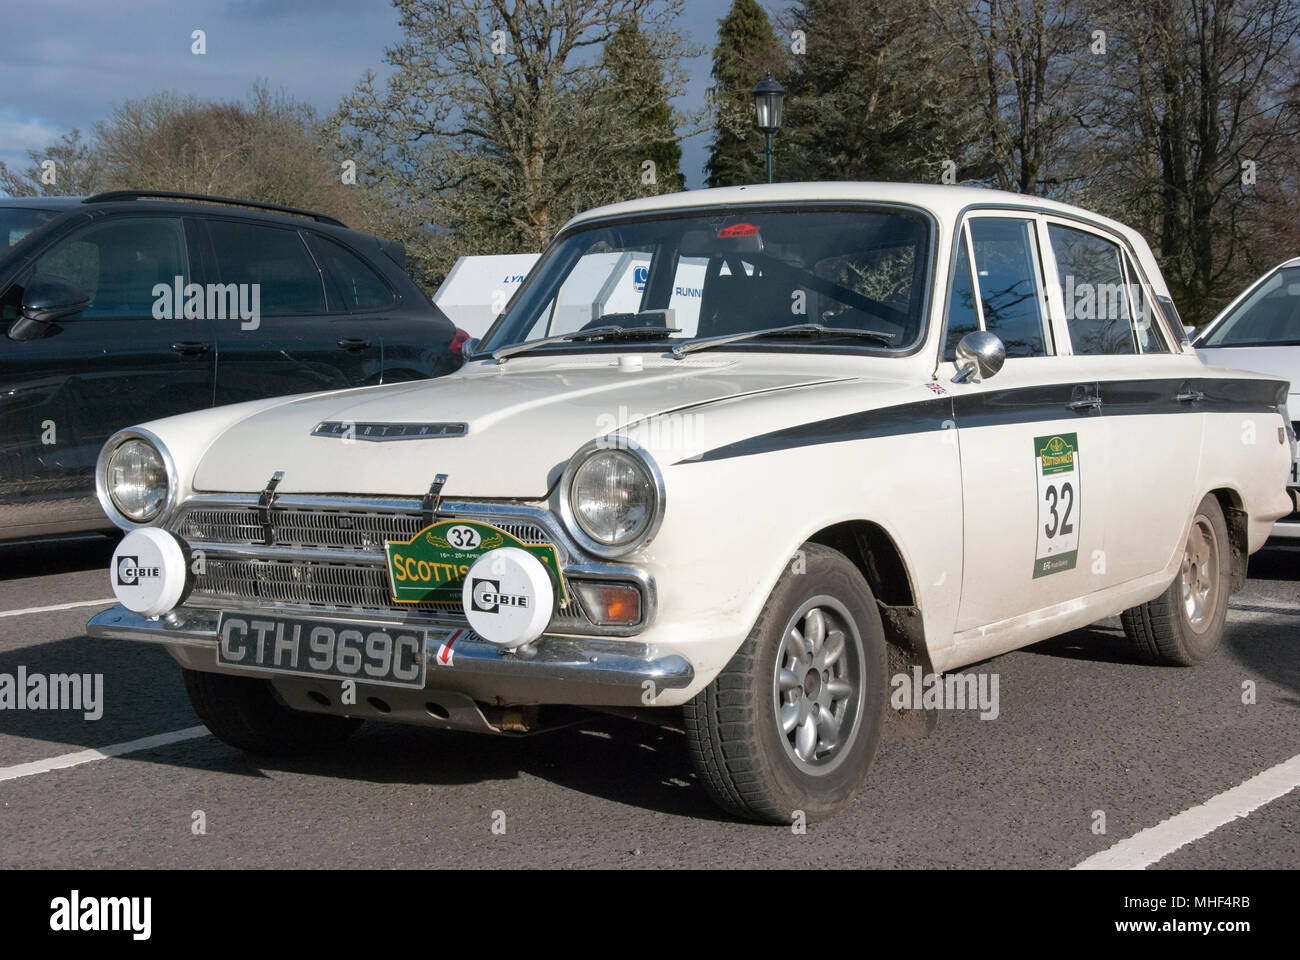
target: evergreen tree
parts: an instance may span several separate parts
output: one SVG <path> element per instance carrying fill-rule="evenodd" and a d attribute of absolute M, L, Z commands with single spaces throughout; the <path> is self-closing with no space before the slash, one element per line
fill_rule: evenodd
<path fill-rule="evenodd" d="M 636 195 L 674 192 L 683 188 L 683 178 L 680 170 L 682 151 L 675 132 L 676 117 L 668 99 L 668 89 L 662 64 L 648 39 L 633 19 L 622 24 L 605 47 L 604 59 L 609 85 L 606 92 L 615 104 L 616 113 L 622 115 L 622 125 L 637 141 L 618 157 L 620 179 L 627 179 Z"/>
<path fill-rule="evenodd" d="M 714 51 L 712 73 L 714 84 L 710 91 L 715 130 L 706 167 L 708 185 L 713 187 L 765 181 L 764 138 L 754 127 L 753 88 L 767 71 L 780 75 L 784 61 L 784 51 L 766 12 L 755 0 L 733 0 L 729 13 L 719 21 L 718 43 Z"/>
<path fill-rule="evenodd" d="M 798 157 L 790 163 L 791 173 L 808 180 L 872 180 L 940 182 L 946 160 L 959 166 L 958 179 L 966 179 L 977 148 L 969 142 L 980 125 L 974 121 L 972 97 L 962 87 L 963 76 L 953 65 L 955 46 L 936 22 L 935 11 L 914 0 L 802 0 L 787 15 L 787 27 L 803 32 L 806 52 L 793 58 L 789 79 L 785 138 Z"/>

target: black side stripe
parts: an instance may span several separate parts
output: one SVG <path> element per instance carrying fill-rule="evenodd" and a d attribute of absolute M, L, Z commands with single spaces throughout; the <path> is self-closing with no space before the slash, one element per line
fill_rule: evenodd
<path fill-rule="evenodd" d="M 931 432 L 956 426 L 962 429 L 1059 420 L 1071 417 L 1155 415 L 1182 413 L 1273 413 L 1286 401 L 1287 384 L 1272 380 L 1192 378 L 1182 379 L 1104 381 L 1093 385 L 1066 383 L 987 391 L 969 395 L 940 397 L 863 411 L 781 429 L 718 447 L 677 463 L 697 463 L 754 455 L 795 448 L 883 437 Z M 1065 406 L 1090 388 L 1095 389 L 1103 405 L 1072 412 Z"/>

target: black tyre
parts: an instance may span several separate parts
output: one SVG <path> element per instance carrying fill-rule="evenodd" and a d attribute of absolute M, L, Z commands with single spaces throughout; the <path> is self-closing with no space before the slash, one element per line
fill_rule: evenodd
<path fill-rule="evenodd" d="M 857 568 L 842 554 L 820 545 L 806 545 L 804 572 L 787 571 L 777 584 L 747 639 L 718 677 L 683 708 L 690 753 L 699 778 L 713 799 L 731 814 L 747 819 L 789 824 L 800 810 L 808 821 L 830 817 L 845 807 L 867 774 L 880 738 L 886 700 L 886 648 L 883 629 L 871 590 Z"/>
<path fill-rule="evenodd" d="M 1191 666 L 1205 662 L 1215 654 L 1221 643 L 1231 589 L 1231 546 L 1227 524 L 1218 500 L 1212 495 L 1206 495 L 1197 508 L 1184 550 L 1179 574 L 1165 592 L 1155 599 L 1125 611 L 1122 616 L 1123 627 L 1136 652 L 1145 662 L 1161 665 Z"/>
<path fill-rule="evenodd" d="M 191 703 L 206 727 L 220 740 L 248 753 L 269 756 L 291 756 L 337 745 L 353 733 L 363 721 L 357 719 L 305 713 L 289 709 L 278 700 L 269 682 L 259 679 L 183 670 L 185 685 Z"/>

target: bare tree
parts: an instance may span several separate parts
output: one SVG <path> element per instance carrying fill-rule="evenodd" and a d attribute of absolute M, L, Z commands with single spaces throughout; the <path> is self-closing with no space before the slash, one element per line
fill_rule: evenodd
<path fill-rule="evenodd" d="M 979 0 L 963 6 L 929 0 L 931 12 L 944 28 L 963 80 L 962 86 L 972 93 L 980 108 L 972 134 L 978 132 L 964 176 L 1019 193 L 1074 197 L 1084 188 L 1091 172 L 1077 117 L 1092 96 L 1080 73 L 1090 45 L 1085 16 L 1080 0 Z"/>
<path fill-rule="evenodd" d="M 341 183 L 340 172 L 316 143 L 312 108 L 256 85 L 248 102 L 214 103 L 166 92 L 118 104 L 107 119 L 96 124 L 94 140 L 84 143 L 75 130 L 45 151 L 32 151 L 33 167 L 20 176 L 0 168 L 0 185 L 13 195 L 49 194 L 83 195 L 106 189 L 154 189 L 230 196 L 318 209 L 365 228 L 377 227 L 380 221 L 356 191 Z M 47 159 L 56 160 L 57 184 L 43 184 L 40 163 Z"/>
<path fill-rule="evenodd" d="M 1278 254 L 1267 242 L 1268 227 L 1295 209 L 1296 138 L 1300 133 L 1300 104 L 1295 79 L 1300 69 L 1300 4 L 1286 0 L 1115 0 L 1108 15 L 1113 39 L 1105 96 L 1089 122 L 1106 149 L 1111 211 L 1141 225 L 1156 244 L 1163 269 L 1187 322 L 1202 323 Z"/>
<path fill-rule="evenodd" d="M 43 151 L 28 151 L 32 166 L 21 172 L 11 170 L 0 161 L 0 189 L 11 196 L 21 197 L 38 196 L 78 196 L 95 192 L 105 180 L 100 157 L 92 145 L 82 140 L 79 130 L 73 129 Z"/>
<path fill-rule="evenodd" d="M 679 61 L 688 51 L 674 25 L 685 0 L 394 0 L 404 37 L 384 55 L 395 71 L 384 84 L 368 72 L 331 120 L 331 135 L 340 157 L 355 159 L 361 177 L 378 188 L 400 224 L 416 261 L 432 277 L 446 268 L 453 253 L 504 252 L 540 249 L 569 216 L 593 204 L 619 199 L 627 195 L 626 158 L 647 137 L 645 126 L 605 91 L 611 77 L 600 53 L 625 23 L 634 23 L 662 69 L 664 96 L 676 96 L 685 82 Z M 443 241 L 455 237 L 454 251 Z"/>

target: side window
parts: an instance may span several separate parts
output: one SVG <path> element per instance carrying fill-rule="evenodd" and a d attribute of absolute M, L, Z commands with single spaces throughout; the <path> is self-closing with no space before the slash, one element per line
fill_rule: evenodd
<path fill-rule="evenodd" d="M 947 317 L 947 331 L 943 356 L 944 361 L 955 361 L 955 349 L 963 336 L 980 328 L 975 299 L 975 290 L 971 274 L 969 250 L 964 229 L 953 266 L 950 296 Z"/>
<path fill-rule="evenodd" d="M 260 311 L 263 316 L 317 314 L 326 313 L 325 296 L 321 274 L 297 230 L 256 224 L 222 220 L 208 220 L 207 224 L 215 253 L 220 281 L 224 284 L 257 284 Z"/>
<path fill-rule="evenodd" d="M 970 220 L 969 227 L 985 328 L 1003 340 L 1008 358 L 1042 356 L 1046 354 L 1040 279 L 1034 253 L 1034 223 L 1027 220 L 978 217 Z"/>
<path fill-rule="evenodd" d="M 379 274 L 362 259 L 335 241 L 318 235 L 313 237 L 313 249 L 319 254 L 325 268 L 335 281 L 343 299 L 346 310 L 350 312 L 361 312 L 377 310 L 391 306 L 394 298 L 391 290 Z"/>
<path fill-rule="evenodd" d="M 1123 257 L 1135 334 L 1142 354 L 1171 352 L 1160 329 L 1157 314 L 1158 308 L 1148 295 L 1142 284 L 1141 278 L 1128 254 L 1124 252 Z"/>
<path fill-rule="evenodd" d="M 1077 355 L 1117 355 L 1138 353 L 1129 307 L 1128 294 L 1119 246 L 1097 235 L 1057 224 L 1050 224 L 1048 230 L 1055 257 L 1073 353 Z"/>
<path fill-rule="evenodd" d="M 183 284 L 188 278 L 184 233 L 180 219 L 167 217 L 120 217 L 92 224 L 65 238 L 39 258 L 33 268 L 33 276 L 61 279 L 81 289 L 91 298 L 90 306 L 72 319 L 101 318 L 152 317 L 155 298 L 153 291 L 156 283 L 172 287 L 179 276 Z"/>

